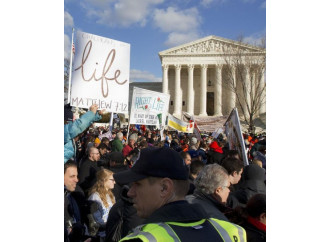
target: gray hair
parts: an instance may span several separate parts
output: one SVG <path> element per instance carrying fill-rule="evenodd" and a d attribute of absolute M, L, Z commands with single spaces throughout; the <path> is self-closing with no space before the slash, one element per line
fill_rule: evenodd
<path fill-rule="evenodd" d="M 118 137 L 116 138 L 122 138 L 123 137 L 123 133 L 122 132 L 118 132 L 116 136 Z"/>
<path fill-rule="evenodd" d="M 194 183 L 197 189 L 205 194 L 213 194 L 216 189 L 220 186 L 224 186 L 228 185 L 226 183 L 229 178 L 228 173 L 225 168 L 215 163 L 215 164 L 206 165 L 203 169 L 199 174 L 195 180 Z"/>

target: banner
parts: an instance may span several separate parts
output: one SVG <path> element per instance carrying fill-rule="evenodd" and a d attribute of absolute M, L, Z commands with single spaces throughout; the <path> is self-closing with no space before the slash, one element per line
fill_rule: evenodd
<path fill-rule="evenodd" d="M 168 126 L 179 131 L 187 133 L 193 133 L 194 127 L 194 123 L 192 122 L 188 123 L 178 119 L 170 114 L 168 114 Z"/>
<path fill-rule="evenodd" d="M 123 113 L 128 113 L 129 78 L 130 62 L 130 44 L 91 34 L 82 32 L 77 32 L 75 46 L 75 54 L 72 71 L 72 88 L 70 102 L 71 106 L 76 106 L 82 108 L 88 108 L 93 104 L 97 104 L 101 110 L 105 109 L 110 112 Z"/>
<path fill-rule="evenodd" d="M 249 165 L 246 152 L 245 145 L 243 137 L 240 126 L 240 122 L 237 110 L 237 108 L 234 108 L 228 118 L 224 125 L 225 127 L 225 131 L 229 145 L 229 149 L 232 150 L 237 150 L 239 154 L 241 161 L 242 159 L 245 165 Z"/>
<path fill-rule="evenodd" d="M 131 105 L 130 120 L 130 124 L 153 125 L 159 126 L 159 123 L 163 125 L 165 124 L 166 118 L 168 112 L 170 95 L 145 89 L 134 87 L 133 92 Z M 159 117 L 162 119 L 159 121 Z"/>

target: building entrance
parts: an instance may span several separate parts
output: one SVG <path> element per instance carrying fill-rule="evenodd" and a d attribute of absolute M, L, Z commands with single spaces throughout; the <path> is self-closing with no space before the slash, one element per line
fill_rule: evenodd
<path fill-rule="evenodd" d="M 214 114 L 214 92 L 207 92 L 207 115 L 209 116 L 213 116 Z"/>

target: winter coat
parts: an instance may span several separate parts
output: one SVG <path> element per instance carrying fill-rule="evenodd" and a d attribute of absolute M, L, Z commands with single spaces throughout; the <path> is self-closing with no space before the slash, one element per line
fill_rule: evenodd
<path fill-rule="evenodd" d="M 123 156 L 126 157 L 128 156 L 126 155 L 130 154 L 128 153 L 134 149 L 129 145 L 125 145 L 125 146 L 122 150 Z"/>
<path fill-rule="evenodd" d="M 199 155 L 200 156 L 201 156 L 203 163 L 206 164 L 207 162 L 207 152 L 203 149 L 201 148 L 197 150 L 197 151 Z"/>
<path fill-rule="evenodd" d="M 254 159 L 257 159 L 261 161 L 262 162 L 262 166 L 265 170 L 266 168 L 266 156 L 259 151 L 256 151 L 255 154 Z"/>
<path fill-rule="evenodd" d="M 122 216 L 123 220 L 121 235 L 122 238 L 126 236 L 130 230 L 143 223 L 144 221 L 145 220 L 137 216 L 136 210 L 133 206 L 133 204 L 131 200 L 127 195 L 129 188 L 127 185 L 122 188 L 122 192 L 119 199 L 110 210 L 106 225 L 106 235 L 105 242 L 112 242 L 111 238 L 113 237 L 117 224 Z"/>
<path fill-rule="evenodd" d="M 246 204 L 249 199 L 254 195 L 259 193 L 264 194 L 266 194 L 266 187 L 265 180 L 266 182 L 265 174 L 265 170 L 257 165 L 255 164 L 250 164 L 252 165 L 245 166 L 242 176 L 242 181 L 238 190 L 232 193 L 232 195 L 236 197 L 240 203 Z"/>
<path fill-rule="evenodd" d="M 264 226 L 264 229 L 258 228 L 254 225 L 247 221 L 241 225 L 246 231 L 247 237 L 247 242 L 266 242 L 266 231 L 265 227 L 267 226 Z"/>
<path fill-rule="evenodd" d="M 118 151 L 116 152 L 122 152 L 123 148 L 123 144 L 121 140 L 117 138 L 115 138 L 112 143 L 111 150 L 112 148 L 112 152 Z"/>
<path fill-rule="evenodd" d="M 79 170 L 78 175 L 79 180 L 78 185 L 84 190 L 85 194 L 88 194 L 88 190 L 96 183 L 96 174 L 101 168 L 97 166 L 97 162 L 92 161 L 89 159 L 85 159 L 80 166 Z"/>
<path fill-rule="evenodd" d="M 94 122 L 99 120 L 103 117 L 97 113 L 95 114 L 91 111 L 89 111 L 73 122 L 64 125 L 64 163 L 66 162 L 75 155 L 75 146 L 74 141 L 73 139 L 81 133 L 87 128 Z"/>
<path fill-rule="evenodd" d="M 109 195 L 107 194 L 106 196 L 109 207 L 106 207 L 97 192 L 96 192 L 92 194 L 91 195 L 88 199 L 88 200 L 93 201 L 97 204 L 97 209 L 92 213 L 95 220 L 100 226 L 105 226 L 108 218 L 109 212 L 113 205 Z M 101 231 L 97 234 L 101 237 L 105 237 L 105 231 Z"/>
<path fill-rule="evenodd" d="M 210 145 L 210 149 L 207 154 L 207 164 L 212 164 L 217 163 L 217 164 L 221 165 L 221 162 L 224 157 L 224 154 L 222 149 L 215 140 Z"/>
<path fill-rule="evenodd" d="M 209 217 L 216 218 L 220 220 L 222 220 L 229 221 L 227 217 L 224 214 L 228 208 L 227 208 L 222 204 L 217 201 L 210 195 L 205 194 L 202 192 L 195 189 L 194 193 L 191 195 L 186 196 L 186 200 L 191 204 L 200 204 L 206 212 L 207 213 Z"/>

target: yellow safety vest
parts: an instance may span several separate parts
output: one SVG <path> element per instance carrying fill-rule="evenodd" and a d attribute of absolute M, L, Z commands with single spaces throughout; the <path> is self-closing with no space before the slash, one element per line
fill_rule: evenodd
<path fill-rule="evenodd" d="M 120 242 L 138 238 L 145 242 L 177 242 L 181 241 L 170 225 L 173 225 L 185 227 L 192 227 L 199 226 L 206 222 L 206 218 L 201 220 L 193 223 L 180 223 L 174 222 L 158 223 L 154 223 L 141 225 L 135 228 L 132 233 L 120 240 Z M 217 231 L 221 237 L 225 242 L 246 242 L 246 234 L 245 230 L 241 227 L 235 224 L 226 221 L 220 220 L 213 218 L 209 218 L 211 219 L 207 219 L 213 226 Z"/>

